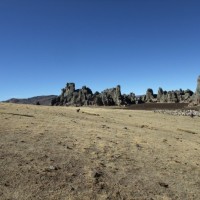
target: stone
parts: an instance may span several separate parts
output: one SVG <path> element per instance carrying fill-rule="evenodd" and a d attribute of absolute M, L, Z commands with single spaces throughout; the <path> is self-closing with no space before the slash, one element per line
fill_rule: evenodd
<path fill-rule="evenodd" d="M 103 106 L 103 102 L 100 94 L 96 94 L 95 93 L 94 98 L 93 104 L 99 106 Z"/>
<path fill-rule="evenodd" d="M 90 105 L 90 101 L 92 100 L 92 96 L 93 94 L 90 88 L 83 86 L 82 89 L 75 90 L 75 84 L 73 83 L 67 83 L 66 86 L 67 87 L 63 89 L 61 95 L 61 100 L 64 99 L 63 103 L 62 100 L 63 105 L 74 105 L 79 106 L 86 105 Z"/>
<path fill-rule="evenodd" d="M 108 106 L 116 105 L 118 106 L 122 104 L 122 98 L 121 91 L 121 87 L 119 85 L 115 88 L 107 89 L 103 91 L 100 95 L 101 96 L 103 105 Z"/>
<path fill-rule="evenodd" d="M 153 102 L 154 98 L 154 94 L 152 89 L 148 88 L 150 89 L 147 89 L 145 98 L 145 102 Z"/>
<path fill-rule="evenodd" d="M 200 75 L 197 80 L 197 86 L 195 94 L 195 103 L 198 105 L 200 105 Z"/>
<path fill-rule="evenodd" d="M 136 96 L 134 93 L 126 94 L 121 95 L 121 88 L 119 84 L 116 87 L 104 90 L 101 93 L 97 92 L 93 93 L 91 89 L 84 85 L 81 89 L 76 89 L 75 83 L 67 83 L 65 88 L 62 89 L 60 95 L 51 101 L 51 105 L 60 106 L 87 106 L 91 105 L 102 106 L 126 106 L 134 104 L 148 103 L 152 102 L 157 103 L 155 102 L 164 103 L 187 103 L 192 102 L 193 105 L 200 105 L 200 76 L 197 82 L 197 88 L 195 94 L 189 89 L 184 91 L 183 89 L 172 91 L 165 91 L 161 88 L 158 89 L 158 93 L 154 95 L 153 89 L 148 88 L 145 95 Z"/>
<path fill-rule="evenodd" d="M 136 95 L 134 93 L 130 93 L 129 95 L 124 94 L 122 95 L 122 99 L 123 105 L 129 105 L 137 103 L 136 102 Z"/>
<path fill-rule="evenodd" d="M 73 93 L 75 90 L 75 84 L 73 83 L 67 83 L 66 86 L 65 91 L 65 95 L 72 94 L 73 94 Z"/>
<path fill-rule="evenodd" d="M 81 106 L 86 105 L 84 106 L 93 105 L 103 106 L 102 105 L 107 106 L 118 105 L 116 106 L 122 105 L 123 101 L 123 99 L 121 93 L 121 87 L 118 85 L 117 87 L 105 90 L 101 93 L 97 92 L 93 94 L 91 89 L 85 86 L 84 86 L 80 89 L 76 90 L 75 85 L 74 83 L 67 83 L 65 89 L 64 87 L 61 91 L 61 95 L 58 97 L 52 100 L 51 104 L 54 105 L 62 105 L 71 106 L 69 105 Z M 129 98 L 134 98 L 132 94 Z"/>
<path fill-rule="evenodd" d="M 163 89 L 161 88 L 158 89 L 157 102 L 161 102 L 162 97 L 164 93 Z"/>
<path fill-rule="evenodd" d="M 163 91 L 163 89 L 161 88 L 158 89 L 157 102 L 164 103 L 189 103 L 191 100 L 193 93 L 192 91 L 188 89 L 188 90 L 183 91 L 182 89 L 174 91 Z"/>
<path fill-rule="evenodd" d="M 103 91 L 100 93 L 96 92 L 93 97 L 93 103 L 94 105 L 103 106 L 101 105 L 107 106 L 111 106 L 118 105 L 116 106 L 122 105 L 123 102 L 121 92 L 121 88 L 119 85 L 115 88 L 107 89 Z"/>
<path fill-rule="evenodd" d="M 169 186 L 169 185 L 163 182 L 159 182 L 159 184 L 161 187 L 168 188 Z"/>
<path fill-rule="evenodd" d="M 174 91 L 169 91 L 167 94 L 167 102 L 170 103 L 177 103 L 178 102 L 177 95 Z"/>
<path fill-rule="evenodd" d="M 200 104 L 200 75 L 197 80 L 197 86 L 196 91 L 191 98 L 189 106 L 199 106 Z"/>
<path fill-rule="evenodd" d="M 184 91 L 183 94 L 183 102 L 188 103 L 190 102 L 193 95 L 194 93 L 190 90 L 188 89 Z M 180 102 L 181 102 L 181 101 L 180 100 Z"/>
<path fill-rule="evenodd" d="M 192 110 L 154 110 L 154 113 L 158 113 L 171 115 L 178 116 L 189 116 L 193 118 L 194 117 L 200 117 L 200 111 Z"/>
<path fill-rule="evenodd" d="M 136 98 L 136 102 L 135 103 L 137 104 L 141 104 L 146 102 L 144 102 L 145 100 L 145 95 L 143 96 L 137 96 Z"/>

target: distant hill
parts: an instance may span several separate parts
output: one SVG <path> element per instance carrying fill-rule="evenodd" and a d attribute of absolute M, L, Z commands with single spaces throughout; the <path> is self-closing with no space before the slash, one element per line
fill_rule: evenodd
<path fill-rule="evenodd" d="M 41 105 L 51 105 L 51 100 L 55 98 L 56 97 L 58 96 L 55 95 L 50 95 L 46 96 L 39 96 L 23 99 L 21 99 L 13 98 L 2 102 L 10 103 L 25 104 L 33 104 L 35 105 L 38 101 L 40 104 Z"/>

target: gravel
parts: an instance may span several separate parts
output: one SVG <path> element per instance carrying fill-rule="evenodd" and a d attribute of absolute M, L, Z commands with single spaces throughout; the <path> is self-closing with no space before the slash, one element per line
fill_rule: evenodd
<path fill-rule="evenodd" d="M 194 116 L 200 117 L 200 111 L 190 110 L 154 110 L 154 113 L 168 114 L 170 115 L 181 116 L 185 116 L 196 117 Z"/>

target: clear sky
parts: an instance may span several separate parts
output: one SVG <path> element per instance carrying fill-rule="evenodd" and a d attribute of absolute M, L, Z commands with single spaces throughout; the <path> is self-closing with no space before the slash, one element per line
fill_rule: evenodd
<path fill-rule="evenodd" d="M 197 77 L 200 73 L 200 0 L 194 0 L 0 0 L 0 101 L 13 97 L 21 98 L 39 95 L 58 94 L 67 82 L 75 82 L 78 88 L 87 85 L 95 92 L 121 84 L 122 93 L 134 92 L 139 95 L 145 93 L 147 88 L 153 88 L 156 93 L 159 86 L 166 90 L 183 88 L 195 90 Z"/>

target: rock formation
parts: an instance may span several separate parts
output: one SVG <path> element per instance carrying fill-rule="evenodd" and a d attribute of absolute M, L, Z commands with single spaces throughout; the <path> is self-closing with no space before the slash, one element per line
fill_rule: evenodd
<path fill-rule="evenodd" d="M 154 94 L 153 90 L 148 88 L 145 95 L 136 96 L 134 93 L 126 94 L 121 95 L 121 89 L 120 85 L 116 86 L 115 88 L 107 89 L 101 92 L 102 93 L 97 92 L 93 93 L 91 89 L 85 86 L 80 89 L 76 89 L 74 83 L 67 83 L 65 87 L 61 90 L 61 94 L 58 96 L 53 95 L 47 96 L 42 96 L 25 99 L 11 99 L 4 102 L 31 104 L 35 105 L 38 100 L 41 105 L 49 105 L 49 104 L 57 106 L 86 106 L 90 105 L 105 106 L 127 106 L 132 104 L 153 103 L 187 103 L 192 106 L 200 105 L 200 75 L 197 81 L 197 86 L 195 94 L 190 89 L 185 90 L 165 91 L 161 88 L 158 89 L 158 93 Z"/>
<path fill-rule="evenodd" d="M 195 94 L 193 96 L 192 100 L 190 104 L 190 106 L 196 106 L 200 105 L 200 75 L 197 80 L 197 86 Z"/>
<path fill-rule="evenodd" d="M 103 91 L 100 95 L 102 102 L 103 105 L 107 106 L 114 105 L 118 105 L 116 106 L 122 105 L 122 97 L 121 92 L 121 88 L 119 85 L 115 88 L 107 89 Z"/>
<path fill-rule="evenodd" d="M 177 92 L 178 96 L 178 99 L 180 103 L 185 103 L 183 102 L 188 103 L 191 101 L 193 95 L 194 93 L 190 90 L 188 89 L 184 91 L 180 90 L 178 94 Z"/>
<path fill-rule="evenodd" d="M 133 93 L 128 94 L 130 95 L 123 94 L 122 97 L 123 105 L 127 105 L 136 104 L 136 99 L 137 101 L 136 95 Z"/>
<path fill-rule="evenodd" d="M 181 90 L 171 91 L 163 91 L 163 89 L 161 88 L 159 88 L 157 98 L 157 102 L 164 103 L 189 103 L 191 100 L 191 98 L 193 94 L 194 93 L 190 90 L 189 89 L 184 91 L 180 89 Z"/>
<path fill-rule="evenodd" d="M 159 88 L 158 91 L 157 98 L 157 102 L 161 102 L 162 100 L 162 99 L 164 92 L 162 88 Z"/>
<path fill-rule="evenodd" d="M 106 106 L 116 106 L 136 104 L 156 102 L 161 103 L 188 103 L 192 101 L 194 105 L 200 105 L 200 78 L 199 76 L 196 92 L 194 96 L 193 93 L 190 89 L 184 91 L 184 90 L 169 91 L 165 91 L 159 87 L 158 94 L 154 94 L 153 90 L 148 88 L 145 95 L 137 96 L 133 93 L 128 94 L 130 95 L 121 94 L 121 87 L 118 85 L 117 87 L 105 90 L 100 93 L 98 92 L 93 93 L 91 89 L 85 86 L 80 89 L 76 89 L 74 83 L 67 83 L 65 88 L 62 89 L 60 95 L 52 100 L 51 104 L 54 105 L 68 106 L 72 105 L 77 106 L 89 105 Z"/>
<path fill-rule="evenodd" d="M 61 95 L 56 98 L 52 100 L 52 105 L 80 105 L 78 106 L 86 105 L 90 105 L 92 101 L 92 98 L 93 94 L 91 90 L 85 86 L 81 87 L 83 88 L 81 89 L 76 90 L 75 88 L 75 84 L 73 83 L 67 83 L 65 89 L 64 87 L 61 91 Z"/>
<path fill-rule="evenodd" d="M 195 95 L 195 100 L 197 105 L 200 105 L 200 77 L 199 75 L 197 82 L 197 87 Z"/>
<path fill-rule="evenodd" d="M 82 89 L 75 89 L 75 84 L 73 83 L 67 83 L 65 88 L 62 89 L 61 93 L 62 94 L 52 101 L 52 105 L 67 105 L 65 106 L 74 105 L 78 106 L 89 105 L 94 105 L 103 106 L 101 105 L 108 106 L 116 105 L 118 106 L 123 104 L 123 99 L 121 93 L 121 89 L 119 85 L 115 88 L 107 89 L 102 92 L 101 93 L 97 92 L 93 94 L 90 88 L 83 86 Z"/>
<path fill-rule="evenodd" d="M 150 102 L 154 102 L 155 100 L 155 98 L 153 97 L 155 97 L 152 89 L 148 88 L 150 89 L 147 89 L 145 98 L 144 99 L 145 102 L 149 103 Z"/>

